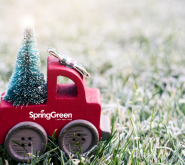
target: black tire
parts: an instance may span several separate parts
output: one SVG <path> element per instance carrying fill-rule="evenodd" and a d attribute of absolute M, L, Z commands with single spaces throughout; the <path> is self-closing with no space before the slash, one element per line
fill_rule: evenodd
<path fill-rule="evenodd" d="M 32 122 L 21 122 L 16 125 L 11 129 L 9 131 L 6 137 L 5 142 L 5 148 L 10 157 L 16 161 L 21 162 L 24 160 L 26 162 L 28 161 L 29 157 L 26 151 L 24 150 L 26 149 L 27 151 L 31 153 L 31 147 L 33 147 L 33 153 L 35 156 L 37 152 L 37 155 L 39 155 L 43 154 L 46 148 L 46 146 L 41 143 L 47 144 L 47 136 L 46 132 L 43 127 L 36 123 Z M 13 142 L 10 140 L 13 140 L 22 145 L 26 148 L 25 149 L 24 148 Z"/>
<path fill-rule="evenodd" d="M 93 124 L 88 121 L 84 120 L 75 120 L 71 122 L 64 126 L 59 135 L 58 140 L 59 147 L 67 154 L 76 152 L 77 150 L 80 151 L 78 145 L 76 145 L 76 142 L 78 142 L 81 148 L 81 153 L 79 154 L 83 154 L 90 150 L 93 146 L 97 145 L 99 141 L 99 134 L 96 128 Z"/>

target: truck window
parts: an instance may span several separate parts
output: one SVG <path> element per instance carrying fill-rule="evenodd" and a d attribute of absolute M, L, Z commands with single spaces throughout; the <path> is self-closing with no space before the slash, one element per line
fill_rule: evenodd
<path fill-rule="evenodd" d="M 57 79 L 57 97 L 62 99 L 63 98 L 75 98 L 79 95 L 78 94 L 77 88 L 74 82 L 70 79 L 66 77 L 62 76 L 58 76 Z"/>
<path fill-rule="evenodd" d="M 60 83 L 65 84 L 74 84 L 74 82 L 70 79 L 67 77 L 62 76 L 58 76 L 57 79 L 57 84 L 62 84 Z"/>

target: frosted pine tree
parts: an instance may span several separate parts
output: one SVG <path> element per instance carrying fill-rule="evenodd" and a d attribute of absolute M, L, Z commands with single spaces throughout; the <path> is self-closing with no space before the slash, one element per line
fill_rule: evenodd
<path fill-rule="evenodd" d="M 22 44 L 17 55 L 17 57 L 16 62 L 14 66 L 14 70 L 11 77 L 9 81 L 8 88 L 5 95 L 3 99 L 7 101 L 12 102 L 14 106 L 33 104 L 40 104 L 45 102 L 47 98 L 47 91 L 46 84 L 44 79 L 44 75 L 40 72 L 40 57 L 38 51 L 36 47 L 36 39 L 35 39 L 33 26 L 27 26 L 29 27 L 25 28 L 24 33 Z"/>

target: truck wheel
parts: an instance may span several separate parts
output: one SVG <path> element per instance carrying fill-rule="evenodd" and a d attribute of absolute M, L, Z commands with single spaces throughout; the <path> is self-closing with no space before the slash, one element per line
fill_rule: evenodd
<path fill-rule="evenodd" d="M 95 126 L 91 123 L 85 120 L 76 120 L 74 121 L 73 121 L 64 126 L 59 135 L 58 140 L 59 147 L 66 153 L 69 154 L 69 153 L 73 153 L 78 150 L 79 152 L 80 150 L 81 147 L 81 153 L 79 154 L 82 154 L 86 152 L 92 148 L 93 146 L 98 144 L 99 140 L 99 134 Z M 76 144 L 77 141 L 80 144 L 78 145 L 76 145 Z M 80 149 L 79 146 L 79 145 L 80 145 Z"/>
<path fill-rule="evenodd" d="M 43 154 L 46 148 L 46 146 L 41 143 L 47 144 L 47 135 L 43 127 L 36 123 L 32 122 L 21 122 L 16 125 L 11 129 L 9 131 L 6 137 L 5 142 L 5 148 L 10 157 L 16 161 L 21 162 L 24 160 L 25 161 L 26 161 L 30 158 L 29 157 L 27 153 L 31 153 L 31 148 L 33 148 L 33 155 L 39 155 Z M 18 143 L 24 147 L 22 147 L 20 146 L 11 141 L 12 140 Z M 25 150 L 26 148 L 27 152 Z"/>

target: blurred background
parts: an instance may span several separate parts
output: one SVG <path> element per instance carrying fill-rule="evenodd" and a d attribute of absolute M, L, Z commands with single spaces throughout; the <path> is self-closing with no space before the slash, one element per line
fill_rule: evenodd
<path fill-rule="evenodd" d="M 47 79 L 47 49 L 51 47 L 55 48 L 64 54 L 73 58 L 83 65 L 92 76 L 86 80 L 88 87 L 95 87 L 101 90 L 102 113 L 109 115 L 113 126 L 113 130 L 120 130 L 120 139 L 124 141 L 127 135 L 134 130 L 132 137 L 133 141 L 132 145 L 128 149 L 130 153 L 134 153 L 134 148 L 138 145 L 144 146 L 146 141 L 151 142 L 150 152 L 147 151 L 148 145 L 145 146 L 146 153 L 139 149 L 138 152 L 152 158 L 151 162 L 156 159 L 156 153 L 151 157 L 152 154 L 157 152 L 160 147 L 165 150 L 160 150 L 161 163 L 168 160 L 170 152 L 166 152 L 166 146 L 170 150 L 177 150 L 179 146 L 183 147 L 183 155 L 185 155 L 185 146 L 181 145 L 185 138 L 185 88 L 184 84 L 185 80 L 185 0 L 128 0 L 56 0 L 52 1 L 46 0 L 0 0 L 0 93 L 6 90 L 7 83 L 12 73 L 17 53 L 21 45 L 25 23 L 30 20 L 34 21 L 37 44 L 41 60 L 41 69 Z"/>
<path fill-rule="evenodd" d="M 25 23 L 30 20 L 34 21 L 37 44 L 41 60 L 41 69 L 47 79 L 47 49 L 52 46 L 66 55 L 75 59 L 84 66 L 92 76 L 87 81 L 87 86 L 100 88 L 102 95 L 102 102 L 106 111 L 107 105 L 120 105 L 124 108 L 144 107 L 145 111 L 150 114 L 151 106 L 157 107 L 163 107 L 164 100 L 168 101 L 171 96 L 182 84 L 185 80 L 185 18 L 185 1 L 181 0 L 144 0 L 140 1 L 132 0 L 128 1 L 120 0 L 77 0 L 79 1 L 71 0 L 66 1 L 62 0 L 49 1 L 45 0 L 5 0 L 7 1 L 0 0 L 0 92 L 5 91 L 7 84 L 12 72 L 16 58 L 17 53 L 21 45 Z M 145 100 L 150 99 L 147 106 L 145 106 Z M 183 94 L 180 99 L 183 103 Z"/>
<path fill-rule="evenodd" d="M 37 1 L 35 0 L 5 0 L 7 1 L 0 0 L 0 88 L 0 92 L 4 91 L 9 78 L 11 74 L 18 50 L 21 45 L 25 23 L 29 20 L 34 21 L 37 42 L 42 64 L 41 69 L 46 79 L 46 60 L 48 55 L 47 50 L 50 46 L 57 49 L 61 52 L 76 59 L 79 63 L 83 64 L 91 74 L 91 78 L 86 81 L 95 85 L 107 83 L 106 78 L 119 72 L 124 76 L 135 72 L 140 73 L 144 73 L 155 70 L 175 71 L 185 69 L 185 58 L 184 54 L 185 50 L 185 9 L 185 1 L 181 0 L 146 0 L 138 1 L 132 0 L 128 1 L 120 0 L 77 0 L 67 0 L 69 1 L 59 0 L 52 1 L 42 0 Z"/>

